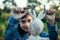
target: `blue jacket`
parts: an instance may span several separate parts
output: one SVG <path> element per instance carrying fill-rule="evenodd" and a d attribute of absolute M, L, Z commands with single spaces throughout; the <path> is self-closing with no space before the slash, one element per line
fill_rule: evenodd
<path fill-rule="evenodd" d="M 4 40 L 26 40 L 28 38 L 26 33 L 24 31 L 24 34 L 20 36 L 18 30 L 18 20 L 14 19 L 11 15 L 8 20 L 8 24 L 6 30 L 5 31 Z M 47 23 L 48 34 L 44 32 L 43 32 L 39 35 L 42 37 L 49 37 L 50 39 L 51 40 L 58 40 L 58 36 L 57 25 L 55 23 L 54 26 L 51 26 Z"/>

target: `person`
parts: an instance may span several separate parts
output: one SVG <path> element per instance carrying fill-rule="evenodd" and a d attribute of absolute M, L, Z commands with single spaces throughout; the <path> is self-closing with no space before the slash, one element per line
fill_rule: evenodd
<path fill-rule="evenodd" d="M 28 12 L 23 8 L 19 9 L 19 7 L 17 10 L 15 9 L 12 10 L 12 14 L 11 14 L 8 20 L 8 23 L 7 27 L 5 31 L 4 40 L 24 40 L 28 39 L 28 38 L 30 34 L 28 30 L 29 25 L 31 21 L 32 20 L 33 20 L 31 15 L 28 13 L 30 12 Z M 58 40 L 58 36 L 57 25 L 55 21 L 55 14 L 54 10 L 47 10 L 46 13 L 47 24 L 48 34 L 43 31 L 41 33 L 39 36 L 44 37 L 49 37 L 50 40 Z M 16 16 L 17 15 L 19 15 L 19 18 Z M 13 14 L 15 14 L 15 15 L 11 15 Z"/>

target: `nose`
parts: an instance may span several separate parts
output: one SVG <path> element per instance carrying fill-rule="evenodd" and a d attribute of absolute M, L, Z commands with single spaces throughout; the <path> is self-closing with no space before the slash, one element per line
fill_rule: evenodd
<path fill-rule="evenodd" d="M 26 27 L 29 27 L 29 23 L 27 21 L 25 24 Z"/>

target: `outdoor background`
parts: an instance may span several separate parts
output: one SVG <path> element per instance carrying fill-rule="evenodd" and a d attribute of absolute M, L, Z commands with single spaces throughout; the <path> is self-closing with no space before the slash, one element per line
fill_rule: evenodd
<path fill-rule="evenodd" d="M 48 9 L 50 8 L 48 7 L 53 8 L 56 10 L 56 18 L 55 18 L 58 28 L 58 35 L 59 33 L 58 38 L 60 40 L 60 0 L 27 0 L 29 1 L 25 0 L 26 1 L 28 2 L 27 5 L 28 3 L 27 7 L 32 7 L 32 3 L 34 3 L 34 7 L 33 5 L 34 8 L 33 8 L 35 11 L 38 16 L 38 13 L 42 10 L 43 10 L 45 4 L 47 10 Z M 3 40 L 4 35 L 6 27 L 7 27 L 7 21 L 9 17 L 12 5 L 13 6 L 17 6 L 17 4 L 19 0 L 18 0 L 16 4 L 15 0 L 0 0 L 0 40 Z M 47 33 L 46 23 L 46 19 L 44 17 L 43 21 L 45 24 L 44 32 L 45 30 Z M 25 2 L 22 2 L 19 4 L 23 3 Z M 21 4 L 21 6 L 22 6 L 22 5 Z"/>

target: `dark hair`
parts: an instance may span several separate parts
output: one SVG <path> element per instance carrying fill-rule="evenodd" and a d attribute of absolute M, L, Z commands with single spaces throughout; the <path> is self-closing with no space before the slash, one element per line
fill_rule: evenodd
<path fill-rule="evenodd" d="M 20 35 L 20 36 L 24 34 L 25 33 L 27 33 L 25 31 L 20 28 L 20 24 L 18 24 L 18 31 Z M 27 17 L 29 15 L 30 15 L 27 11 L 26 15 L 25 15 L 20 19 L 23 19 Z"/>
<path fill-rule="evenodd" d="M 20 36 L 24 34 L 25 33 L 27 33 L 25 31 L 21 29 L 19 23 L 18 25 L 18 32 L 20 35 Z"/>
<path fill-rule="evenodd" d="M 27 16 L 31 14 L 27 13 L 20 19 L 23 19 L 27 17 Z"/>

